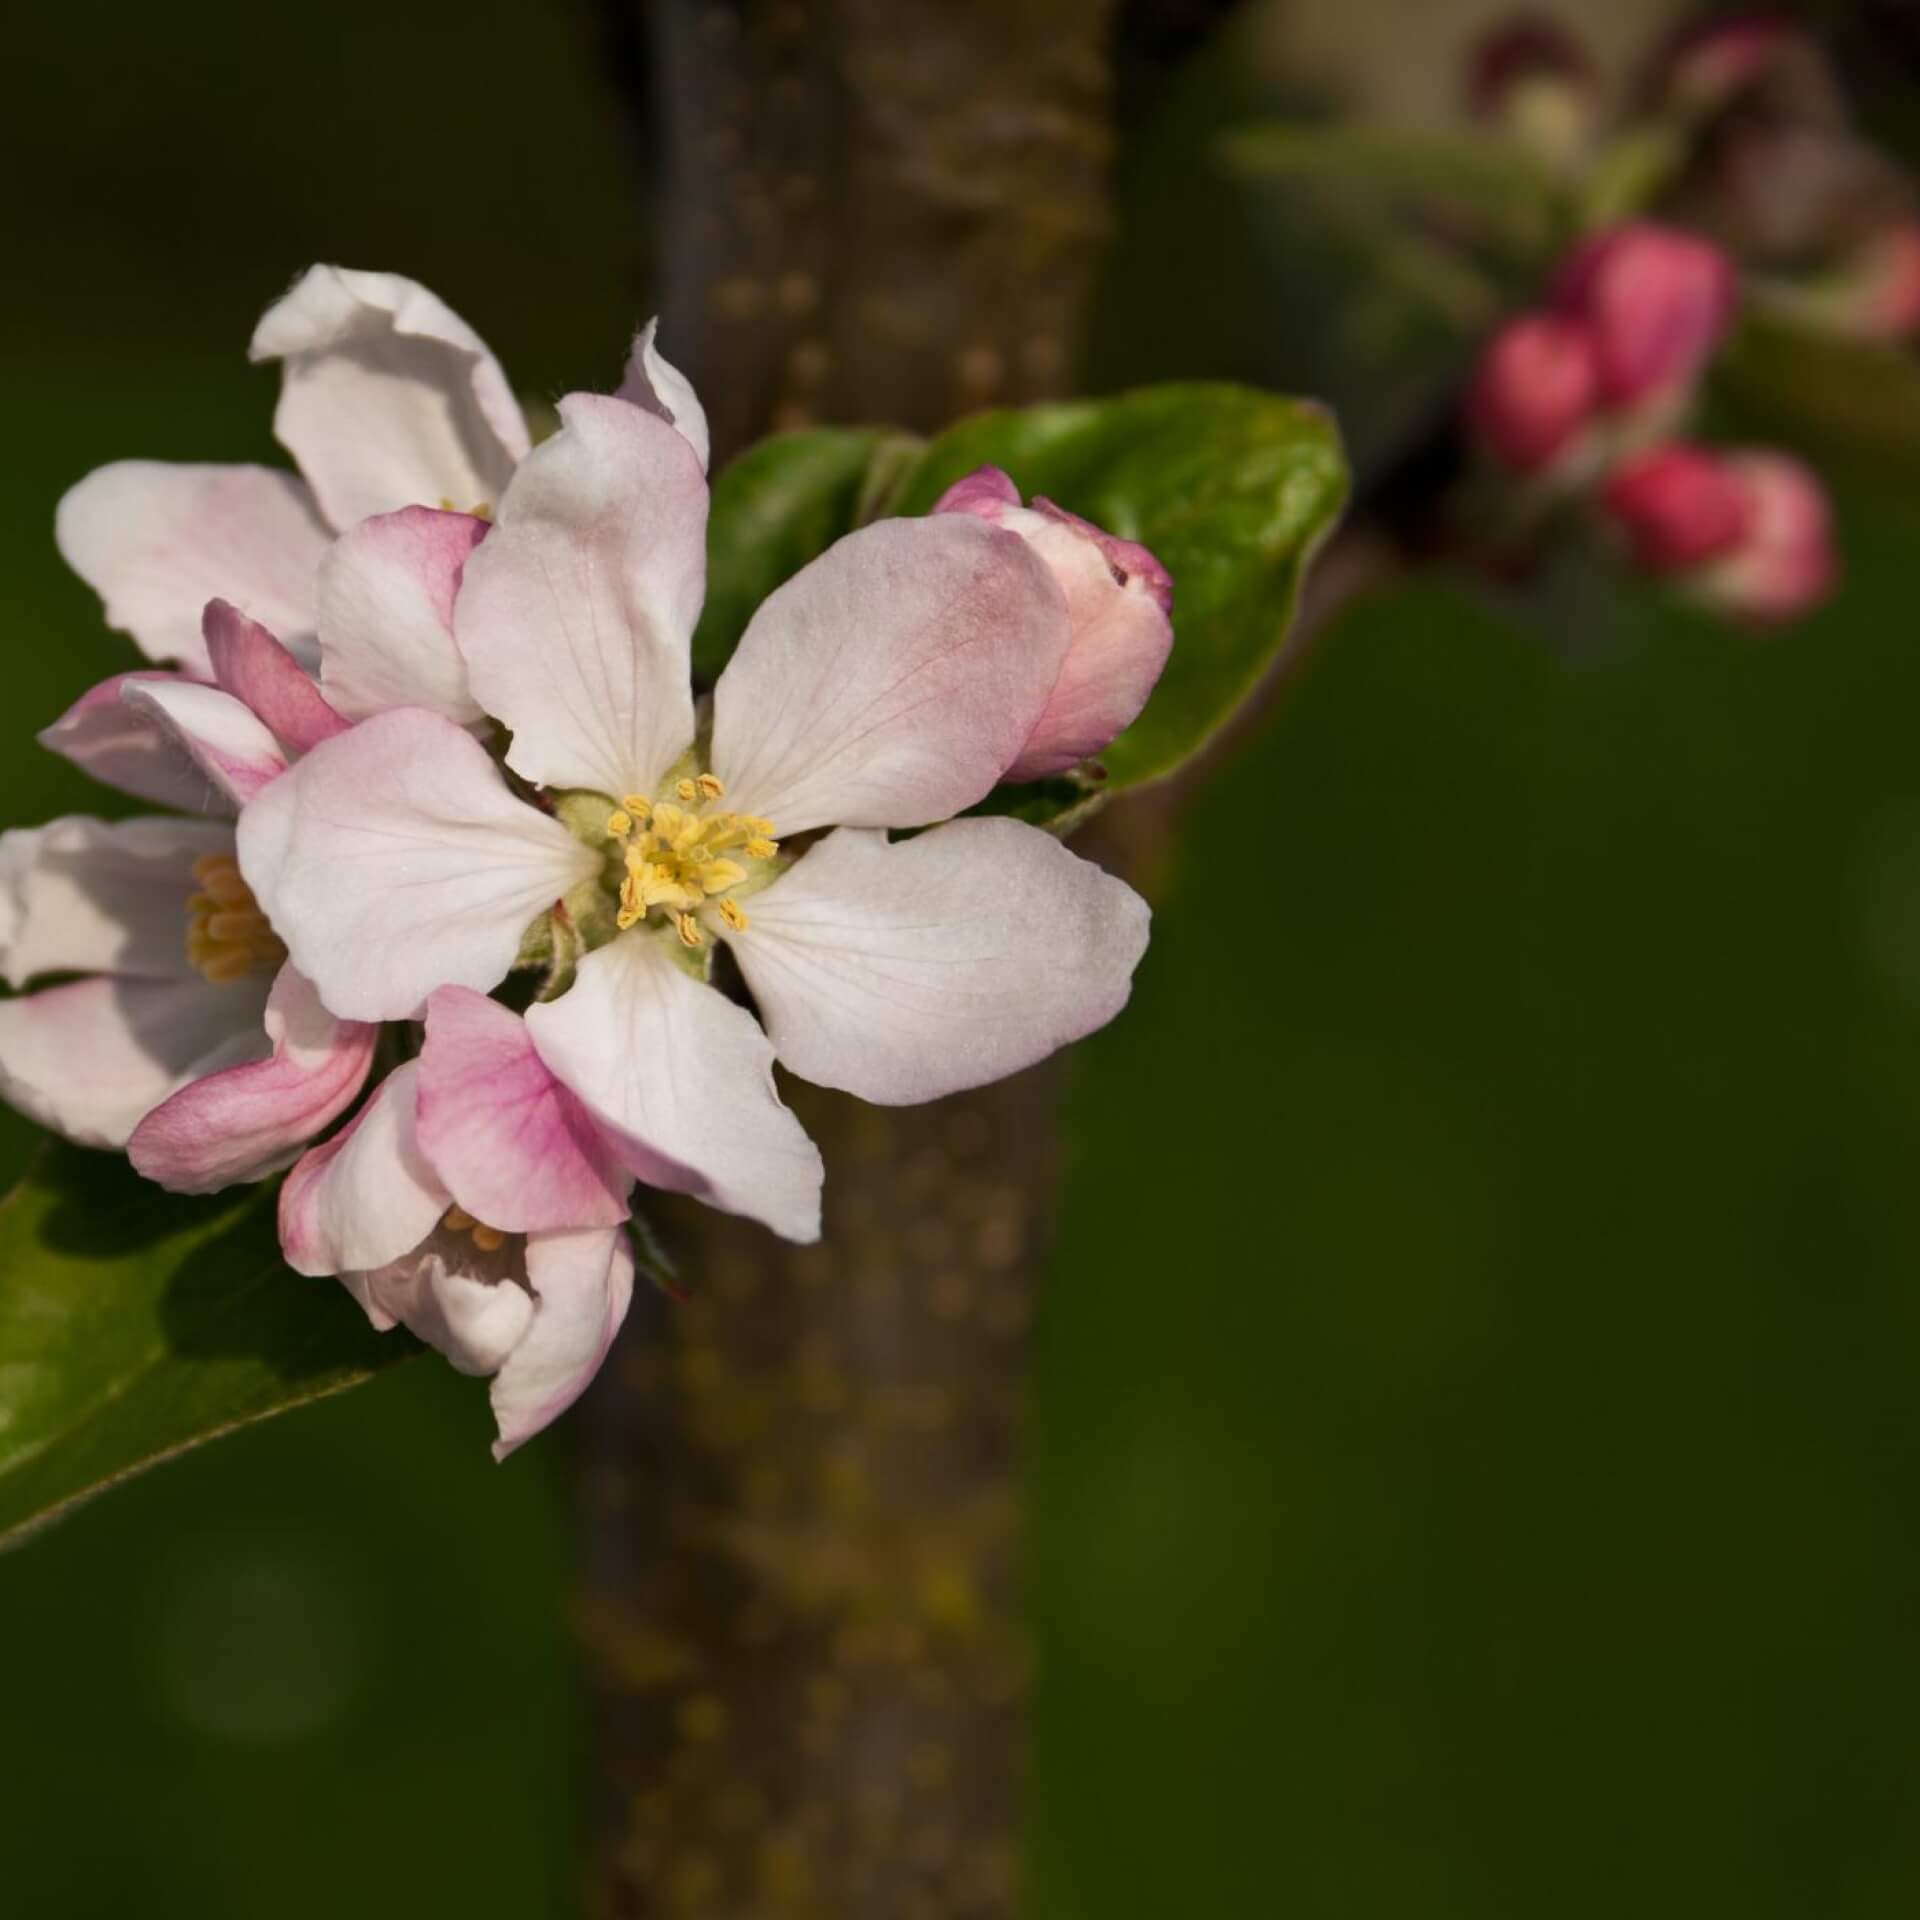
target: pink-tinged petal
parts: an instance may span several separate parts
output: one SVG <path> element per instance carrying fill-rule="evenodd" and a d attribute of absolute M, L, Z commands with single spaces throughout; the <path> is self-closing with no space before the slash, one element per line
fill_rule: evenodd
<path fill-rule="evenodd" d="M 142 1175 L 176 1192 L 203 1193 L 263 1178 L 289 1164 L 304 1145 L 336 1118 L 357 1095 L 371 1066 L 378 1028 L 337 1019 L 322 1007 L 310 983 L 289 966 L 281 968 L 265 1007 L 264 1032 L 272 1051 L 267 1058 L 221 1071 L 182 1087 L 147 1115 L 128 1142 L 130 1160 Z"/>
<path fill-rule="evenodd" d="M 1840 569 L 1832 538 L 1830 507 L 1818 478 L 1804 463 L 1776 451 L 1747 449 L 1726 455 L 1726 465 L 1743 489 L 1748 505 L 1746 529 L 1739 547 L 1696 574 L 1688 584 L 1708 604 L 1740 617 L 1764 623 L 1794 619 L 1810 611 L 1831 593 Z"/>
<path fill-rule="evenodd" d="M 1064 597 L 1042 559 L 1021 539 L 962 512 L 879 522 L 842 539 L 769 597 L 754 616 L 714 693 L 713 767 L 728 786 L 728 807 L 769 818 L 782 836 L 834 823 L 906 827 L 944 819 L 983 798 L 1019 754 L 1059 677 L 1071 638 Z"/>
<path fill-rule="evenodd" d="M 969 513 L 996 523 L 1007 508 L 1020 508 L 1022 501 L 1018 486 L 1003 469 L 988 464 L 964 476 L 943 492 L 930 511 L 936 514 L 954 512 Z"/>
<path fill-rule="evenodd" d="M 452 983 L 486 991 L 510 971 L 530 920 L 600 868 L 601 861 L 554 819 L 513 797 L 485 749 L 452 722 L 419 709 L 399 709 L 367 720 L 315 749 L 245 808 L 237 837 L 242 872 L 294 961 L 336 1013 L 361 1020 L 414 1018 L 434 988 Z"/>
<path fill-rule="evenodd" d="M 150 659 L 180 661 L 191 671 L 207 670 L 200 620 L 207 600 L 222 593 L 292 641 L 309 637 L 314 627 L 314 577 L 328 537 L 307 490 L 295 476 L 266 468 L 125 461 L 96 470 L 67 491 L 56 513 L 56 541 L 66 563 L 102 597 L 108 624 L 130 634 Z"/>
<path fill-rule="evenodd" d="M 467 560 L 489 530 L 488 523 L 469 514 L 413 507 L 365 520 L 336 541 L 321 566 L 319 582 L 320 678 L 329 701 L 354 720 L 397 706 L 425 707 L 465 726 L 482 719 L 482 711 L 469 692 L 466 667 L 453 637 L 453 606 Z"/>
<path fill-rule="evenodd" d="M 632 1177 L 622 1168 L 583 1106 L 545 1067 L 520 1016 L 468 988 L 446 986 L 429 997 L 418 1093 L 419 1136 L 423 1149 L 462 1209 L 503 1232 L 521 1232 L 607 1226 L 626 1221 Z"/>
<path fill-rule="evenodd" d="M 146 800 L 192 812 L 227 808 L 226 795 L 218 793 L 169 729 L 158 725 L 151 714 L 139 712 L 121 702 L 122 686 L 140 680 L 181 681 L 182 676 L 154 671 L 117 675 L 95 686 L 37 737 L 41 744 L 79 767 L 92 778 Z"/>
<path fill-rule="evenodd" d="M 497 501 L 529 444 L 524 419 L 497 361 L 474 331 L 436 296 L 402 276 L 322 266 L 312 267 L 260 321 L 249 350 L 253 360 L 282 360 L 283 392 L 275 415 L 275 434 L 294 456 L 332 526 L 344 530 L 366 517 L 413 505 L 473 508 Z"/>
<path fill-rule="evenodd" d="M 468 561 L 454 624 L 477 702 L 513 732 L 507 764 L 527 779 L 552 787 L 587 787 L 607 794 L 650 793 L 693 736 L 689 645 L 704 593 L 707 490 L 692 449 L 676 430 L 618 399 L 573 394 L 559 402 L 563 428 L 525 460 L 501 504 L 494 532 Z"/>
<path fill-rule="evenodd" d="M 266 977 L 215 987 L 196 975 L 186 979 L 87 978 L 0 1003 L 0 1099 L 80 1145 L 120 1149 L 147 1114 L 184 1083 L 256 1056 L 267 1045 L 260 1023 Z"/>
<path fill-rule="evenodd" d="M 121 689 L 121 700 L 132 712 L 167 736 L 205 776 L 222 803 L 237 812 L 285 770 L 288 758 L 273 734 L 241 700 L 219 688 L 177 678 L 158 680 L 131 676 Z"/>
<path fill-rule="evenodd" d="M 376 1272 L 342 1274 L 343 1283 L 361 1303 L 375 1329 L 385 1330 L 399 1323 L 442 1354 L 461 1373 L 480 1377 L 497 1371 L 525 1338 L 536 1314 L 533 1296 L 512 1268 L 521 1262 L 508 1258 L 481 1256 L 466 1236 L 441 1228 L 417 1249 Z"/>
<path fill-rule="evenodd" d="M 435 1229 L 451 1199 L 418 1143 L 415 1113 L 418 1062 L 406 1062 L 383 1081 L 347 1128 L 301 1157 L 283 1185 L 278 1207 L 282 1252 L 294 1271 L 311 1276 L 376 1271 L 418 1248 Z"/>
<path fill-rule="evenodd" d="M 704 474 L 710 465 L 710 434 L 706 414 L 690 381 L 661 356 L 654 344 L 659 320 L 651 318 L 635 337 L 622 381 L 615 397 L 639 407 L 677 429 L 690 444 Z"/>
<path fill-rule="evenodd" d="M 751 1015 L 680 969 L 653 937 L 629 933 L 586 956 L 565 995 L 529 1009 L 525 1023 L 543 1060 L 609 1130 L 628 1165 L 648 1184 L 691 1193 L 717 1207 L 757 1219 L 792 1240 L 817 1239 L 823 1169 L 818 1151 L 778 1095 L 772 1072 L 773 1049 Z"/>
<path fill-rule="evenodd" d="M 531 1325 L 509 1354 L 494 1381 L 491 1398 L 499 1436 L 492 1450 L 500 1461 L 570 1407 L 596 1375 L 629 1308 L 634 1276 L 633 1254 L 626 1230 L 620 1228 L 530 1235 L 525 1252 L 528 1277 L 537 1299 Z"/>
<path fill-rule="evenodd" d="M 349 723 L 327 703 L 311 676 L 271 632 L 225 600 L 215 599 L 204 609 L 203 632 L 217 685 L 242 703 L 263 723 L 289 756 L 297 755 L 345 730 Z"/>
<path fill-rule="evenodd" d="M 840 830 L 812 849 L 787 873 L 749 902 L 747 931 L 727 934 L 783 1064 L 802 1077 L 883 1104 L 912 1104 L 1003 1078 L 1107 1023 L 1124 1005 L 1148 938 L 1149 908 L 1129 887 L 1024 823 L 998 818 L 961 820 L 894 845 L 881 833 Z"/>
<path fill-rule="evenodd" d="M 199 888 L 193 864 L 207 854 L 232 854 L 235 832 L 230 821 L 146 818 L 110 823 L 74 815 L 34 829 L 14 829 L 0 835 L 0 975 L 16 988 L 45 973 L 102 972 L 164 980 L 202 981 L 187 957 L 188 901 Z"/>

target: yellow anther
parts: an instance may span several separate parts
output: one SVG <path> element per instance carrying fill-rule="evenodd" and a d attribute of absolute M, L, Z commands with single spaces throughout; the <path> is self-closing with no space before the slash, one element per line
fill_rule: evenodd
<path fill-rule="evenodd" d="M 694 779 L 684 777 L 676 783 L 675 790 L 677 796 L 683 803 L 692 803 L 699 796 L 699 789 Z"/>
<path fill-rule="evenodd" d="M 605 824 L 605 833 L 610 839 L 624 840 L 632 833 L 635 822 L 631 814 L 624 809 L 616 809 L 609 815 Z"/>
<path fill-rule="evenodd" d="M 720 779 L 711 773 L 703 773 L 696 778 L 694 783 L 700 795 L 709 800 L 716 800 L 724 797 L 725 789 Z"/>
<path fill-rule="evenodd" d="M 211 950 L 193 961 L 197 969 L 211 984 L 229 984 L 245 977 L 254 970 L 255 960 L 249 951 L 237 949 Z"/>
<path fill-rule="evenodd" d="M 723 858 L 706 862 L 697 869 L 694 876 L 701 888 L 709 895 L 720 893 L 746 879 L 747 871 L 735 861 Z"/>
<path fill-rule="evenodd" d="M 232 854 L 205 854 L 195 861 L 192 870 L 200 888 L 187 899 L 186 953 L 190 964 L 214 985 L 238 981 L 255 971 L 276 969 L 286 958 L 286 950 L 257 906 Z"/>
<path fill-rule="evenodd" d="M 771 859 L 778 853 L 779 843 L 775 840 L 761 836 L 756 836 L 746 841 L 744 850 L 750 858 L 758 860 Z"/>
<path fill-rule="evenodd" d="M 620 805 L 638 823 L 644 827 L 651 818 L 653 810 L 651 802 L 644 796 L 633 794 L 621 796 Z"/>
<path fill-rule="evenodd" d="M 482 1223 L 476 1223 L 471 1230 L 471 1236 L 476 1246 L 480 1251 L 489 1253 L 498 1251 L 504 1244 L 506 1236 L 497 1229 Z"/>
<path fill-rule="evenodd" d="M 774 825 L 771 820 L 757 816 L 739 816 L 739 824 L 750 832 L 760 836 L 771 836 L 774 832 Z"/>
<path fill-rule="evenodd" d="M 212 912 L 206 919 L 206 932 L 212 941 L 222 943 L 250 942 L 269 932 L 269 924 L 264 914 L 254 907 L 231 907 Z"/>
<path fill-rule="evenodd" d="M 456 1232 L 469 1231 L 477 1224 L 475 1218 L 456 1204 L 449 1207 L 443 1217 L 443 1225 Z"/>
<path fill-rule="evenodd" d="M 696 949 L 703 945 L 704 938 L 701 928 L 691 913 L 681 912 L 673 916 L 676 929 L 681 942 L 690 949 Z"/>
<path fill-rule="evenodd" d="M 718 911 L 728 927 L 737 932 L 746 931 L 749 925 L 748 917 L 736 902 L 730 898 L 721 900 L 718 904 Z"/>

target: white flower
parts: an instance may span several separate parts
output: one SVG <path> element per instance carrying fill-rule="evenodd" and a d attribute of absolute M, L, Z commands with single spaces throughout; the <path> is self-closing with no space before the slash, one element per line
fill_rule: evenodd
<path fill-rule="evenodd" d="M 130 633 L 147 657 L 204 673 L 200 614 L 210 598 L 229 599 L 308 659 L 329 587 L 316 580 L 332 534 L 401 510 L 457 510 L 462 518 L 497 501 L 530 441 L 525 421 L 498 362 L 471 328 L 431 292 L 404 277 L 322 265 L 310 269 L 260 321 L 249 350 L 254 361 L 281 361 L 284 379 L 274 427 L 301 474 L 252 465 L 182 465 L 135 459 L 100 468 L 73 487 L 59 505 L 55 532 L 63 557 L 103 598 L 109 623 Z M 636 339 L 620 396 L 681 428 L 705 465 L 707 425 L 686 382 L 654 353 L 651 325 Z M 352 577 L 364 568 L 379 589 L 386 551 L 376 539 L 369 553 L 335 561 L 331 592 L 347 597 L 362 589 Z M 368 690 L 350 682 L 340 710 L 357 718 Z"/>
<path fill-rule="evenodd" d="M 564 430 L 523 462 L 499 502 L 496 530 L 468 558 L 452 621 L 475 703 L 511 731 L 505 767 L 547 804 L 523 801 L 483 748 L 448 716 L 413 709 L 380 714 L 317 748 L 248 806 L 240 831 L 241 865 L 294 958 L 332 1009 L 358 1021 L 416 1017 L 437 988 L 492 989 L 515 964 L 527 926 L 548 912 L 586 948 L 570 987 L 526 1016 L 533 1047 L 643 1180 L 685 1189 L 802 1240 L 818 1234 L 820 1160 L 773 1087 L 772 1062 L 879 1103 L 918 1102 L 1015 1072 L 1113 1017 L 1146 944 L 1147 908 L 1131 891 L 1036 830 L 1007 819 L 961 819 L 895 844 L 887 832 L 942 822 L 983 798 L 1021 754 L 1054 689 L 1074 638 L 1065 596 L 1028 542 L 965 512 L 878 523 L 844 539 L 767 599 L 713 693 L 710 737 L 697 739 L 688 650 L 704 591 L 706 484 L 689 442 L 633 406 L 577 395 L 561 403 Z M 732 950 L 765 1026 L 708 981 L 715 940 Z"/>

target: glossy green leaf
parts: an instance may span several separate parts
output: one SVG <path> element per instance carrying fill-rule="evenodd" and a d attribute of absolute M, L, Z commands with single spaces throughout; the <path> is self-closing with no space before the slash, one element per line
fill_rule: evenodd
<path fill-rule="evenodd" d="M 381 1367 L 420 1349 L 404 1332 L 377 1336 L 338 1284 L 294 1275 L 280 1260 L 270 1192 L 190 1202 L 142 1181 L 121 1157 L 50 1144 L 0 1206 L 0 1545 L 9 1544 L 95 1492 L 206 1440 L 363 1381 Z"/>
<path fill-rule="evenodd" d="M 778 434 L 756 445 L 729 464 L 713 483 L 710 514 L 708 596 L 692 649 L 695 676 L 710 682 L 719 673 L 759 602 L 835 539 L 883 512 L 902 475 L 921 449 L 917 438 L 888 430 L 831 428 Z"/>
<path fill-rule="evenodd" d="M 695 648 L 699 672 L 710 678 L 722 667 L 759 598 L 838 537 L 882 511 L 924 513 L 952 481 L 984 463 L 1006 468 L 1027 495 L 1040 494 L 1155 552 L 1175 578 L 1175 645 L 1166 672 L 1143 715 L 1102 756 L 1107 793 L 1170 774 L 1201 748 L 1257 683 L 1285 638 L 1305 568 L 1343 505 L 1348 477 L 1337 432 L 1324 408 L 1232 385 L 1196 384 L 1149 388 L 1107 400 L 993 412 L 964 421 L 919 450 L 898 436 L 838 430 L 778 436 L 751 450 L 719 477 L 714 492 L 708 607 Z M 1072 817 L 1089 795 L 1083 786 L 1060 780 L 996 795 L 991 808 L 1044 823 Z"/>
<path fill-rule="evenodd" d="M 1223 383 L 1146 388 L 1108 400 L 990 413 L 962 423 L 932 442 L 902 492 L 900 511 L 923 512 L 952 481 L 984 463 L 1003 467 L 1027 495 L 1039 494 L 1154 552 L 1174 578 L 1175 643 L 1165 673 L 1141 717 L 1101 755 L 1109 792 L 1167 776 L 1198 752 L 1254 688 L 1285 639 L 1307 566 L 1344 505 L 1348 477 L 1336 427 L 1324 408 Z"/>

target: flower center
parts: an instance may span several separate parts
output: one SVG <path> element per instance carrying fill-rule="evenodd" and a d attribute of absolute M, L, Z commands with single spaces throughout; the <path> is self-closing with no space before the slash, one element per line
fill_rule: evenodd
<path fill-rule="evenodd" d="M 274 934 L 231 854 L 209 853 L 195 861 L 192 872 L 200 890 L 189 896 L 186 948 L 190 962 L 210 983 L 227 985 L 258 971 L 276 971 L 287 957 L 286 948 Z"/>
<path fill-rule="evenodd" d="M 617 924 L 624 931 L 658 912 L 672 921 L 682 943 L 695 949 L 704 943 L 700 914 L 709 902 L 733 930 L 744 930 L 749 921 L 736 900 L 723 897 L 750 877 L 743 861 L 771 860 L 779 850 L 771 822 L 760 817 L 707 809 L 725 797 L 719 778 L 706 772 L 676 782 L 673 801 L 627 795 L 605 821 L 606 835 L 624 845 L 624 876 L 620 884 Z"/>
<path fill-rule="evenodd" d="M 456 1204 L 448 1208 L 442 1219 L 441 1225 L 455 1234 L 464 1233 L 470 1235 L 476 1248 L 483 1253 L 497 1253 L 505 1244 L 508 1236 L 500 1230 L 477 1220 Z"/>

